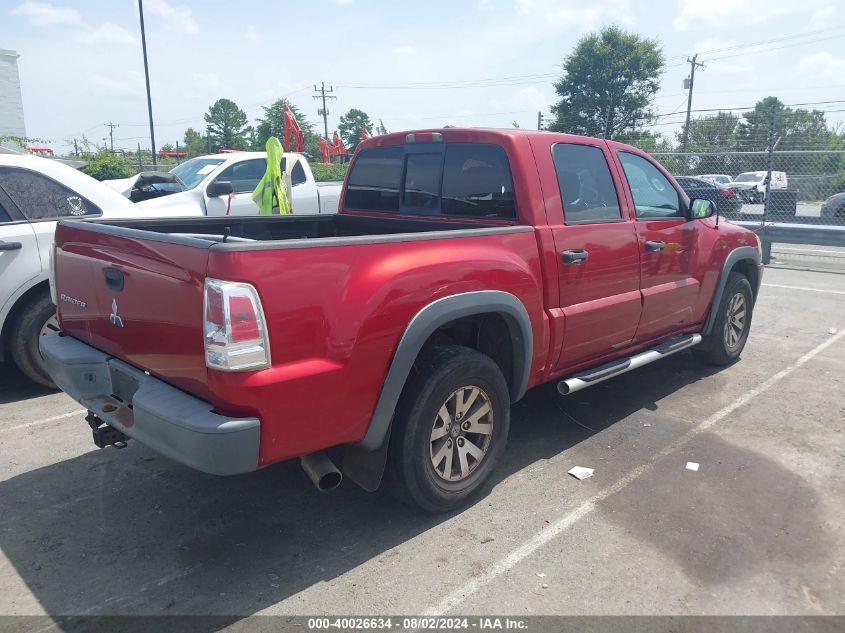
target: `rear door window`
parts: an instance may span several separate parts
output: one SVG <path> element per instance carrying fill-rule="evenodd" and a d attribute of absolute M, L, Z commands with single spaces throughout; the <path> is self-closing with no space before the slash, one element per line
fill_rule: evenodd
<path fill-rule="evenodd" d="M 20 168 L 2 168 L 0 172 L 0 187 L 24 215 L 28 219 L 32 221 L 79 217 L 97 216 L 102 214 L 101 209 L 76 192 L 41 174 Z"/>
<path fill-rule="evenodd" d="M 558 143 L 553 146 L 553 156 L 566 224 L 582 224 L 621 221 L 622 217 L 617 195 L 608 164 L 602 149 L 594 146 L 568 143 Z"/>

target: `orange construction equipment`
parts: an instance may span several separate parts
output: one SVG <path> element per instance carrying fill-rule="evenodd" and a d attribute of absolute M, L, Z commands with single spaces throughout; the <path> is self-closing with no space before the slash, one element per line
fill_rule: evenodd
<path fill-rule="evenodd" d="M 300 152 L 304 151 L 304 133 L 298 124 L 292 111 L 288 105 L 285 105 L 284 114 L 284 126 L 283 141 L 284 151 L 291 151 L 291 139 L 293 142 L 293 151 Z"/>

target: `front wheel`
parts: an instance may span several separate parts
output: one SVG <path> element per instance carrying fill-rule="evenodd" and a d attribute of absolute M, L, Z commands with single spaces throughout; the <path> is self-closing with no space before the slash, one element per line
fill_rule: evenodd
<path fill-rule="evenodd" d="M 750 331 L 753 307 L 753 293 L 748 279 L 740 273 L 731 272 L 724 290 L 717 314 L 716 320 L 711 331 L 698 346 L 693 348 L 694 355 L 703 362 L 714 365 L 728 365 L 738 360 L 745 345 Z"/>
<path fill-rule="evenodd" d="M 403 502 L 409 502 L 429 512 L 444 512 L 463 504 L 483 487 L 493 471 L 506 445 L 510 419 L 510 400 L 507 384 L 499 368 L 491 358 L 472 349 L 455 346 L 437 347 L 407 384 L 396 413 L 388 458 L 388 479 L 391 492 Z"/>
<path fill-rule="evenodd" d="M 56 308 L 48 294 L 35 296 L 21 308 L 12 327 L 10 347 L 11 356 L 22 373 L 32 381 L 49 388 L 56 388 L 48 373 L 39 349 L 39 343 L 40 337 L 60 331 L 56 315 Z"/>

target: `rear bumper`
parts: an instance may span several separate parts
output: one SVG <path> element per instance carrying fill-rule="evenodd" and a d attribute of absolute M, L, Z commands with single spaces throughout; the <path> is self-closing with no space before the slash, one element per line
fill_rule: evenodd
<path fill-rule="evenodd" d="M 258 418 L 233 418 L 212 413 L 212 405 L 175 388 L 162 381 L 69 336 L 49 335 L 40 338 L 40 349 L 52 379 L 65 392 L 97 415 L 102 420 L 132 438 L 181 464 L 215 475 L 230 475 L 257 470 L 261 425 Z"/>

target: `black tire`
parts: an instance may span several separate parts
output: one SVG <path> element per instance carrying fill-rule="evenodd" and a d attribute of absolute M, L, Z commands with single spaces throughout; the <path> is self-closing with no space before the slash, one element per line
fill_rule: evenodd
<path fill-rule="evenodd" d="M 712 330 L 699 345 L 693 348 L 693 354 L 701 361 L 708 364 L 720 366 L 732 364 L 739 359 L 750 332 L 754 300 L 751 285 L 745 276 L 736 272 L 731 272 L 724 290 Z M 733 324 L 729 326 L 730 313 L 739 314 L 737 304 L 741 302 L 743 311 L 741 332 L 737 333 L 737 321 L 734 316 Z"/>
<path fill-rule="evenodd" d="M 504 451 L 508 436 L 510 419 L 510 398 L 507 384 L 499 368 L 491 358 L 470 348 L 456 346 L 436 347 L 423 361 L 406 385 L 394 418 L 388 457 L 387 484 L 391 493 L 401 501 L 434 513 L 449 511 L 465 503 L 485 485 Z M 436 442 L 454 442 L 452 467 L 461 470 L 459 447 L 471 442 L 483 443 L 490 440 L 482 457 L 468 467 L 468 474 L 455 481 L 448 481 L 444 475 L 448 463 L 444 457 L 439 463 L 444 470 L 440 473 L 433 464 Z M 431 439 L 436 427 L 445 428 L 438 413 L 458 396 L 463 403 L 473 395 L 473 388 L 478 389 L 473 405 L 467 408 L 457 436 L 447 432 L 437 440 Z M 479 435 L 462 430 L 485 401 L 490 405 L 491 417 L 478 418 L 492 421 L 492 433 Z M 462 419 L 456 409 L 450 417 L 453 426 Z M 464 448 L 464 460 L 468 463 L 470 458 Z"/>
<path fill-rule="evenodd" d="M 19 311 L 11 329 L 10 353 L 17 366 L 24 375 L 34 382 L 46 387 L 55 389 L 56 387 L 49 375 L 39 350 L 39 338 L 44 327 L 51 318 L 55 316 L 56 308 L 48 294 L 38 294 L 29 300 Z"/>

